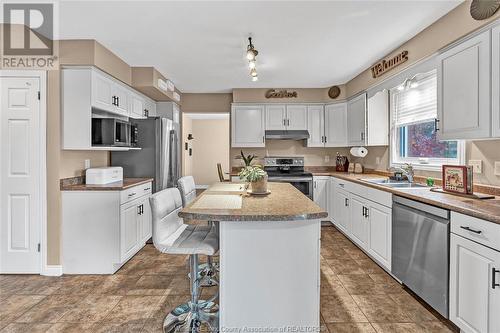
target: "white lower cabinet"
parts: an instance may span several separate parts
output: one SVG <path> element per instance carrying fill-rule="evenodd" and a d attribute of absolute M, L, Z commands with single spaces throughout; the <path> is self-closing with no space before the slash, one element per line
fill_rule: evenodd
<path fill-rule="evenodd" d="M 152 221 L 149 200 L 151 193 L 151 182 L 120 191 L 62 191 L 62 234 L 63 270 L 64 274 L 113 274 L 145 245 L 146 241 L 152 236 Z"/>
<path fill-rule="evenodd" d="M 331 209 L 332 220 L 335 226 L 376 261 L 390 272 L 391 266 L 392 224 L 392 201 L 390 193 L 384 192 L 335 178 L 330 182 L 332 188 L 330 190 L 331 195 L 329 201 Z M 380 202 L 372 201 L 376 200 Z"/>
<path fill-rule="evenodd" d="M 313 180 L 313 196 L 314 202 L 327 212 L 328 210 L 328 186 L 330 181 L 330 177 L 329 176 L 325 176 L 323 177 L 314 177 Z M 330 219 L 330 217 L 327 218 Z"/>
<path fill-rule="evenodd" d="M 391 268 L 391 257 L 392 235 L 392 209 L 382 205 L 372 202 L 367 202 L 367 217 L 369 220 L 368 245 L 369 243 L 368 252 L 382 264 L 389 269 Z"/>
<path fill-rule="evenodd" d="M 475 242 L 462 236 L 452 233 L 450 243 L 450 320 L 458 326 L 462 332 L 473 332 L 477 333 L 500 332 L 500 244 L 496 243 L 496 248 L 491 248 L 478 243 L 477 234 L 469 238 L 477 240 Z M 453 225 L 457 222 L 452 213 L 452 230 L 466 230 Z M 483 237 L 486 242 L 493 234 L 486 230 Z M 491 223 L 491 227 L 498 228 L 496 235 L 500 235 L 500 227 Z"/>

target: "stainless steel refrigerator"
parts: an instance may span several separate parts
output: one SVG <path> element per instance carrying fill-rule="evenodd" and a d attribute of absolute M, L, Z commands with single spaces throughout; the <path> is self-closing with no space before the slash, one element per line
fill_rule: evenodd
<path fill-rule="evenodd" d="M 154 117 L 142 120 L 132 120 L 132 123 L 137 125 L 138 131 L 138 145 L 141 149 L 125 151 L 116 151 L 111 153 L 111 166 L 123 166 L 124 177 L 130 178 L 141 177 L 149 177 L 154 178 L 153 187 L 153 193 L 169 187 L 173 187 L 177 185 L 177 181 L 180 176 L 180 144 L 179 137 L 180 129 L 178 124 L 167 118 Z"/>

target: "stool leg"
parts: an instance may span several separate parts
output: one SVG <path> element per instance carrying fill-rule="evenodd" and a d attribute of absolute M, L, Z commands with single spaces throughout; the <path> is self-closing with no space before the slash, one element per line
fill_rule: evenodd
<path fill-rule="evenodd" d="M 191 266 L 191 311 L 196 314 L 198 313 L 198 304 L 199 294 L 198 296 L 199 288 L 199 282 L 198 273 L 199 275 L 198 266 L 198 254 L 194 254 L 190 256 Z"/>

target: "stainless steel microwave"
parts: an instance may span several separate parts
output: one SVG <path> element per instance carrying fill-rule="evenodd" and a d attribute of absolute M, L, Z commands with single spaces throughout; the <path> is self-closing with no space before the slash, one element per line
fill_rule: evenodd
<path fill-rule="evenodd" d="M 131 147 L 131 124 L 128 122 L 113 118 L 92 118 L 92 146 L 117 147 Z"/>

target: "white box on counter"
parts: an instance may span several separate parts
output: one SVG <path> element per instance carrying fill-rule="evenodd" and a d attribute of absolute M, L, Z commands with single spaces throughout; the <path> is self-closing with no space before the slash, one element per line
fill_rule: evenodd
<path fill-rule="evenodd" d="M 95 185 L 100 185 L 123 181 L 123 167 L 102 167 L 100 168 L 90 168 L 86 170 L 86 184 Z"/>

